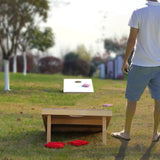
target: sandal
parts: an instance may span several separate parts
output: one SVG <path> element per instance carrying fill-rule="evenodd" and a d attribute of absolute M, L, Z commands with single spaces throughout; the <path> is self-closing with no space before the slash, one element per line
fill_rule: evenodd
<path fill-rule="evenodd" d="M 110 135 L 115 138 L 120 139 L 127 141 L 131 140 L 129 139 L 131 138 L 126 138 L 126 135 L 123 134 L 126 134 L 122 131 L 120 132 L 115 132 Z M 127 134 L 127 136 L 128 136 L 128 135 Z"/>
<path fill-rule="evenodd" d="M 158 133 L 154 135 L 152 141 L 153 142 L 158 142 L 160 138 L 160 133 Z"/>

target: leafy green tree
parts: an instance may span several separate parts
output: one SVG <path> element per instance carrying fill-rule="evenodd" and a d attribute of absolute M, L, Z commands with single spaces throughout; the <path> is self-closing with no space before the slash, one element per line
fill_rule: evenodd
<path fill-rule="evenodd" d="M 35 25 L 36 22 L 37 24 L 37 19 L 43 21 L 41 20 L 45 21 L 47 18 L 47 14 L 49 9 L 49 5 L 48 0 L 0 0 L 0 36 L 0 49 L 2 53 L 4 62 L 5 78 L 5 85 L 4 89 L 6 90 L 10 90 L 9 83 L 9 58 L 16 49 L 18 46 L 20 37 L 21 37 L 22 32 L 26 30 L 29 26 Z"/>
<path fill-rule="evenodd" d="M 42 31 L 38 28 L 34 29 L 31 33 L 32 33 L 30 36 L 30 42 L 29 42 L 31 46 L 31 50 L 33 48 L 35 48 L 40 51 L 44 52 L 45 51 L 51 47 L 54 46 L 55 42 L 54 41 L 54 35 L 52 31 L 52 28 L 48 27 L 47 27 L 43 30 L 45 31 Z"/>
<path fill-rule="evenodd" d="M 26 53 L 27 49 L 32 49 L 34 48 L 39 50 L 43 52 L 46 51 L 46 50 L 54 45 L 54 36 L 52 32 L 52 29 L 48 27 L 46 27 L 44 31 L 41 31 L 38 27 L 34 27 L 33 26 L 29 27 L 26 31 L 24 31 L 22 35 L 21 33 L 20 48 L 21 52 L 22 50 L 23 55 L 24 67 L 23 71 L 23 75 L 26 75 L 27 73 L 27 68 Z"/>

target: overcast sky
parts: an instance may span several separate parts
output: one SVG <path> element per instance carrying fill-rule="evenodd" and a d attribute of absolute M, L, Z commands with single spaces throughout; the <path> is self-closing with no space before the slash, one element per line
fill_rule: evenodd
<path fill-rule="evenodd" d="M 104 53 L 103 44 L 99 42 L 101 38 L 119 38 L 123 36 L 128 36 L 129 29 L 128 25 L 128 21 L 130 17 L 133 10 L 146 3 L 146 0 L 116 0 L 118 1 L 110 0 L 67 0 L 66 1 L 71 3 L 66 6 L 55 7 L 53 6 L 50 11 L 48 21 L 46 25 L 52 27 L 55 35 L 55 40 L 56 44 L 53 48 L 48 51 L 52 52 L 54 56 L 61 56 L 61 52 L 65 52 L 68 50 L 74 50 L 77 45 L 83 44 L 89 49 L 93 50 L 94 53 L 99 52 Z"/>

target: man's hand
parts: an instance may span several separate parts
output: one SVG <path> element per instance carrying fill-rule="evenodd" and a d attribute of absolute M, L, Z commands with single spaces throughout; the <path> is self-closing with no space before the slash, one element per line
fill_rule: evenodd
<path fill-rule="evenodd" d="M 121 69 L 124 74 L 128 74 L 127 73 L 129 70 L 129 66 L 128 62 L 127 62 L 123 64 L 122 69 Z"/>

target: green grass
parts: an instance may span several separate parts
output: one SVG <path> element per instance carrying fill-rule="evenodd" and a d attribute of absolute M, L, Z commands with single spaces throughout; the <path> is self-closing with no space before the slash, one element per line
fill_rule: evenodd
<path fill-rule="evenodd" d="M 59 74 L 55 75 L 29 74 L 26 77 L 19 73 L 17 74 L 10 74 L 10 85 L 11 91 L 7 92 L 4 91 L 4 83 L 3 81 L 4 77 L 3 73 L 0 73 L 0 160 L 124 160 L 160 160 L 160 154 L 159 150 L 160 146 L 160 143 L 151 143 L 153 119 L 152 113 L 153 103 L 147 88 L 138 104 L 136 114 L 133 123 L 131 135 L 131 140 L 129 143 L 117 140 L 110 136 L 111 132 L 122 130 L 124 123 L 125 108 L 126 102 L 124 96 L 125 94 L 126 80 L 107 80 L 96 78 L 92 78 L 95 92 L 90 94 L 63 94 L 63 79 L 66 78 L 78 78 L 77 77 L 65 76 Z M 115 105 L 107 108 L 114 113 L 107 131 L 107 146 L 104 146 L 101 142 L 101 133 L 90 134 L 82 133 L 76 133 L 68 134 L 64 133 L 58 134 L 56 133 L 52 134 L 52 140 L 55 141 L 67 142 L 75 139 L 83 139 L 89 141 L 89 145 L 77 147 L 66 144 L 66 146 L 62 149 L 51 149 L 45 148 L 46 138 L 46 134 L 41 115 L 41 108 L 77 108 L 90 109 L 88 108 L 102 109 L 106 108 L 101 105 L 105 103 L 111 103 Z M 78 77 L 79 79 L 84 77 Z"/>

